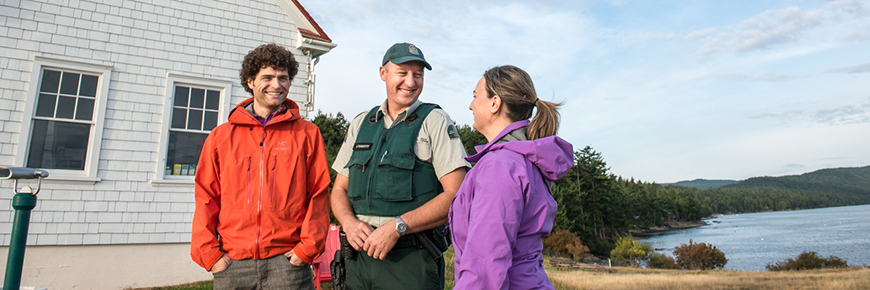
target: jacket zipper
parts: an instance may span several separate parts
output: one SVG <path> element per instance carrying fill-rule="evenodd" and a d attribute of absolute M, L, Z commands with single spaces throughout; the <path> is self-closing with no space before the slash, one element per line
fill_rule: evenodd
<path fill-rule="evenodd" d="M 261 223 L 261 217 L 262 199 L 264 183 L 265 159 L 265 153 L 264 142 L 266 138 L 266 131 L 264 126 L 263 137 L 260 143 L 261 150 L 260 167 L 259 173 L 260 177 L 259 188 L 258 200 L 257 217 L 257 230 L 255 243 L 256 247 L 255 255 L 255 259 L 260 260 L 260 256 L 261 246 L 260 247 L 261 231 L 262 226 Z"/>

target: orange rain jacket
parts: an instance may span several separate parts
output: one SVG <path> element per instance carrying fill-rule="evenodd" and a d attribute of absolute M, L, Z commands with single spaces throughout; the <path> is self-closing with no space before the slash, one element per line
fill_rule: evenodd
<path fill-rule="evenodd" d="M 324 250 L 329 220 L 329 209 L 327 188 L 330 181 L 322 137 L 318 127 L 299 117 L 299 109 L 294 101 L 285 100 L 286 110 L 275 115 L 265 127 L 244 108 L 254 98 L 249 98 L 234 108 L 229 115 L 229 121 L 213 129 L 204 143 L 195 178 L 195 211 L 192 225 L 191 258 L 208 271 L 225 252 L 233 260 L 248 259 L 266 259 L 292 250 L 306 263 L 311 264 Z"/>

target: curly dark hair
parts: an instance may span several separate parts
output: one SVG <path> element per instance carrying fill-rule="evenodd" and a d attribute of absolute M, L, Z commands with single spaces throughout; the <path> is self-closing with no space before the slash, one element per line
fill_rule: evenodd
<path fill-rule="evenodd" d="M 268 67 L 278 70 L 287 70 L 291 80 L 295 77 L 298 72 L 299 63 L 295 59 L 293 53 L 281 46 L 274 43 L 260 45 L 249 52 L 245 57 L 242 63 L 242 68 L 239 75 L 242 85 L 247 92 L 253 94 L 253 90 L 247 86 L 248 79 L 254 79 L 261 69 Z"/>

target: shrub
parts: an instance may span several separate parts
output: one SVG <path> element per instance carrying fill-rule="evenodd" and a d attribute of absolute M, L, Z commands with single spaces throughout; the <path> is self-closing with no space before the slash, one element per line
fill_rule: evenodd
<path fill-rule="evenodd" d="M 562 230 L 551 233 L 548 237 L 543 239 L 543 243 L 545 250 L 548 253 L 552 255 L 558 255 L 564 257 L 568 257 L 576 261 L 582 260 L 589 252 L 588 247 L 584 246 L 579 238 L 568 230 Z"/>
<path fill-rule="evenodd" d="M 705 243 L 694 243 L 690 240 L 689 244 L 683 244 L 675 249 L 673 252 L 676 258 L 677 265 L 679 265 L 681 269 L 694 270 L 719 269 L 723 268 L 727 261 L 723 252 L 716 247 Z"/>
<path fill-rule="evenodd" d="M 814 269 L 837 268 L 841 268 L 848 267 L 848 263 L 840 258 L 832 255 L 827 258 L 821 258 L 816 252 L 813 251 L 809 252 L 802 252 L 797 258 L 793 259 L 790 258 L 773 264 L 767 264 L 765 267 L 770 271 L 794 271 Z"/>
<path fill-rule="evenodd" d="M 647 263 L 647 268 L 668 269 L 681 269 L 674 258 L 665 254 L 660 254 L 653 251 L 649 256 L 649 260 Z"/>
<path fill-rule="evenodd" d="M 630 237 L 621 237 L 617 240 L 616 247 L 611 252 L 611 257 L 617 265 L 626 265 L 638 267 L 649 259 L 649 255 L 654 252 L 650 244 L 648 243 L 642 243 Z"/>

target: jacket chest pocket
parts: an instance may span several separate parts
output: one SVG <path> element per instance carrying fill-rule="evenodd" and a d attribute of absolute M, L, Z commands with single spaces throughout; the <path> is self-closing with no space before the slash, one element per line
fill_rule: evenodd
<path fill-rule="evenodd" d="M 365 198 L 367 189 L 369 187 L 368 182 L 368 176 L 366 172 L 366 167 L 372 155 L 370 151 L 363 152 L 354 152 L 351 157 L 346 166 L 349 170 L 348 183 L 348 198 L 352 200 L 359 200 Z"/>
<path fill-rule="evenodd" d="M 414 170 L 416 156 L 409 154 L 401 155 L 385 155 L 377 161 L 378 167 L 378 173 L 376 179 L 373 195 L 373 199 L 388 201 L 411 201 L 415 198 L 413 185 L 414 179 Z"/>

